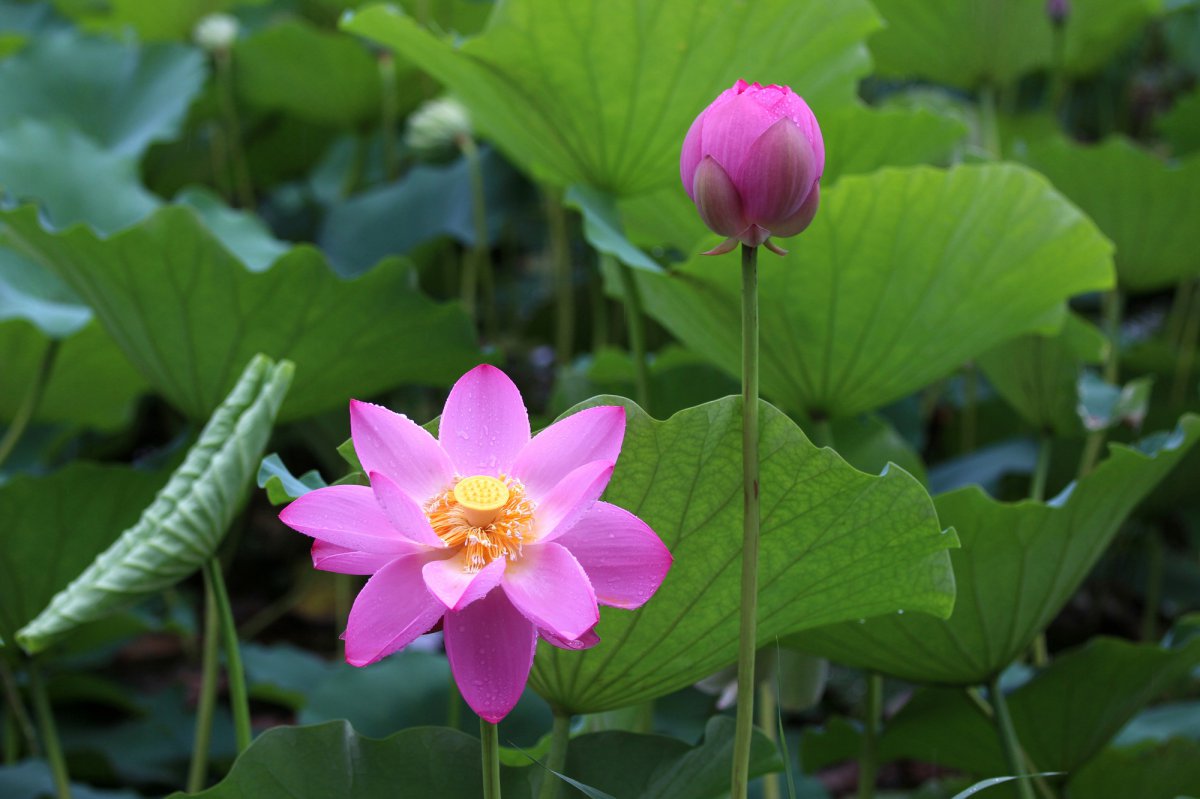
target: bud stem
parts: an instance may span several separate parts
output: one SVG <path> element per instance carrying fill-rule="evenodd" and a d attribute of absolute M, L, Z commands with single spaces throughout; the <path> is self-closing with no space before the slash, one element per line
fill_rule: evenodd
<path fill-rule="evenodd" d="M 635 399 L 642 408 L 648 410 L 649 398 L 649 380 L 642 304 L 639 290 L 633 268 L 622 262 L 618 262 L 614 264 L 620 276 L 625 302 L 625 313 L 629 340 L 635 371 Z M 616 261 L 611 255 L 601 254 L 601 258 Z"/>
<path fill-rule="evenodd" d="M 742 244 L 742 331 L 743 493 L 744 507 L 740 631 L 738 669 L 738 690 L 731 791 L 732 799 L 746 799 L 748 792 L 749 766 L 754 714 L 755 674 L 759 529 L 758 399 L 759 392 L 758 354 L 757 248 Z"/>

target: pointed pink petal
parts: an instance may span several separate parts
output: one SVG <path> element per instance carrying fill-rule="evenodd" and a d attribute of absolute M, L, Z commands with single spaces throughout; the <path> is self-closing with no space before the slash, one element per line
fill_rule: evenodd
<path fill-rule="evenodd" d="M 580 466 L 595 461 L 617 462 L 624 436 L 626 419 L 625 410 L 622 406 L 601 406 L 583 410 L 558 421 L 539 432 L 522 450 L 516 459 L 511 473 L 523 483 L 529 497 L 538 503 L 564 476 Z"/>
<path fill-rule="evenodd" d="M 656 592 L 672 563 L 672 557 L 664 544 L 646 523 L 628 511 L 605 502 L 596 502 L 571 530 L 558 539 L 557 543 L 570 551 L 585 571 L 601 604 L 628 609 L 640 607 Z"/>
<path fill-rule="evenodd" d="M 747 227 L 748 219 L 744 211 L 743 200 L 730 176 L 712 156 L 705 156 L 695 172 L 693 192 L 697 210 L 705 224 L 716 233 L 726 236 L 735 236 Z"/>
<path fill-rule="evenodd" d="M 501 582 L 504 592 L 519 611 L 538 626 L 566 640 L 577 640 L 597 623 L 599 615 L 595 594 L 584 570 L 567 549 L 554 543 L 527 545 L 521 558 L 509 564 Z"/>
<path fill-rule="evenodd" d="M 537 630 L 511 603 L 502 591 L 494 591 L 462 610 L 446 612 L 444 627 L 444 643 L 454 678 L 465 700 L 475 713 L 489 722 L 497 723 L 507 715 L 517 703 L 526 684 L 536 648 Z"/>
<path fill-rule="evenodd" d="M 495 476 L 509 471 L 518 453 L 530 441 L 530 429 L 527 411 L 518 389 L 505 373 L 495 367 L 485 364 L 473 369 L 460 378 L 452 389 L 444 407 L 439 429 L 439 442 L 450 458 L 460 476 L 486 475 Z"/>
<path fill-rule="evenodd" d="M 610 479 L 613 469 L 613 463 L 597 460 L 579 467 L 568 474 L 552 489 L 539 500 L 534 515 L 532 540 L 541 543 L 552 541 L 572 527 L 602 494 Z"/>
<path fill-rule="evenodd" d="M 351 400 L 350 409 L 352 438 L 355 450 L 365 471 L 385 474 L 418 503 L 424 502 L 449 487 L 453 480 L 454 472 L 450 459 L 430 434 L 407 417 L 377 405 Z"/>
<path fill-rule="evenodd" d="M 680 174 L 683 185 L 688 196 L 694 201 L 694 193 L 693 189 L 695 172 L 702 158 L 701 141 L 704 111 L 693 122 L 686 133 L 681 152 L 680 165 Z"/>
<path fill-rule="evenodd" d="M 417 551 L 418 547 L 399 533 L 379 506 L 370 488 L 365 486 L 341 485 L 320 488 L 305 494 L 293 501 L 280 512 L 279 517 L 283 523 L 304 534 L 329 543 L 352 550 L 384 554 L 390 553 L 396 556 Z"/>
<path fill-rule="evenodd" d="M 702 155 L 713 157 L 731 179 L 739 174 L 749 146 L 780 117 L 754 98 L 758 91 L 751 86 L 745 91 L 719 106 L 711 108 L 705 115 L 701 136 Z"/>
<path fill-rule="evenodd" d="M 423 578 L 427 587 L 448 609 L 458 611 L 483 597 L 499 583 L 505 570 L 506 561 L 503 557 L 495 560 L 476 573 L 467 573 L 466 568 L 466 554 L 461 552 L 453 557 L 446 559 L 429 561 L 423 568 Z"/>
<path fill-rule="evenodd" d="M 318 539 L 313 542 L 311 553 L 314 568 L 325 571 L 353 575 L 364 575 L 373 574 L 398 557 L 394 554 L 383 554 L 358 551 L 325 542 Z"/>
<path fill-rule="evenodd" d="M 760 226 L 770 229 L 773 223 L 781 222 L 793 214 L 807 195 L 816 177 L 814 151 L 798 126 L 790 119 L 784 118 L 777 121 L 750 145 L 740 172 L 732 176 L 744 203 L 744 212 L 747 218 Z"/>
<path fill-rule="evenodd" d="M 375 499 L 398 533 L 413 542 L 425 546 L 435 548 L 445 548 L 446 544 L 432 529 L 428 517 L 418 503 L 392 480 L 380 472 L 369 472 L 369 478 Z"/>
<path fill-rule="evenodd" d="M 783 237 L 793 236 L 805 230 L 812 222 L 818 209 L 820 196 L 820 189 L 819 182 L 814 182 L 808 195 L 793 215 L 787 219 L 774 225 L 770 231 L 772 235 Z"/>
<path fill-rule="evenodd" d="M 537 633 L 549 643 L 558 648 L 570 651 L 579 651 L 589 649 L 600 643 L 600 639 L 593 628 L 577 639 L 573 640 L 564 639 L 547 630 L 539 628 Z"/>
<path fill-rule="evenodd" d="M 708 256 L 714 256 L 726 254 L 736 248 L 740 242 L 736 237 L 729 237 L 712 249 L 701 253 L 701 255 Z"/>
<path fill-rule="evenodd" d="M 346 645 L 346 661 L 355 666 L 368 665 L 406 646 L 435 625 L 445 612 L 443 604 L 426 589 L 421 572 L 427 558 L 421 555 L 412 555 L 392 561 L 375 574 L 366 584 L 353 603 L 344 637 Z"/>
<path fill-rule="evenodd" d="M 751 99 L 768 109 L 774 117 L 785 116 L 795 122 L 810 143 L 814 151 L 816 174 L 818 178 L 822 175 L 825 163 L 825 151 L 822 134 L 815 116 L 802 97 L 786 86 L 770 85 L 750 94 Z"/>

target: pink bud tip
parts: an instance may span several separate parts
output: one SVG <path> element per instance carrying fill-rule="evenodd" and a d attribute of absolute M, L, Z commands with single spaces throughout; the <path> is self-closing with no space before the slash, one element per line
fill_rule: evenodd
<path fill-rule="evenodd" d="M 693 122 L 683 142 L 680 166 L 681 181 L 706 225 L 715 232 L 754 247 L 764 244 L 770 236 L 787 237 L 803 231 L 815 215 L 825 157 L 823 140 L 817 120 L 803 99 L 786 86 L 750 84 L 740 80 L 717 97 Z M 713 250 L 709 254 L 728 252 L 728 241 Z"/>

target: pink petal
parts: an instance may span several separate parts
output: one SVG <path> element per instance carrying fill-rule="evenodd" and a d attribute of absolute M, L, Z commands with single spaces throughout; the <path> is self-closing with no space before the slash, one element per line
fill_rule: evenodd
<path fill-rule="evenodd" d="M 280 512 L 279 518 L 285 524 L 306 535 L 351 550 L 397 556 L 417 552 L 419 547 L 399 533 L 377 503 L 371 489 L 365 486 L 342 485 L 320 488 L 305 494 L 293 501 Z"/>
<path fill-rule="evenodd" d="M 526 684 L 536 650 L 537 630 L 512 604 L 502 591 L 494 591 L 460 611 L 446 612 L 444 627 L 444 643 L 454 678 L 466 702 L 477 715 L 492 723 L 497 723 L 507 715 L 517 703 Z"/>
<path fill-rule="evenodd" d="M 748 93 L 752 99 L 769 110 L 775 117 L 786 116 L 796 123 L 812 147 L 817 178 L 822 177 L 825 161 L 825 151 L 822 134 L 815 116 L 802 97 L 786 86 L 770 85 Z"/>
<path fill-rule="evenodd" d="M 746 82 L 739 79 L 731 88 L 724 91 L 707 106 L 694 120 L 685 137 L 681 152 L 680 165 L 680 174 L 685 190 L 690 198 L 695 199 L 693 187 L 695 172 L 705 153 L 703 146 L 704 119 L 716 109 L 731 101 L 748 88 Z"/>
<path fill-rule="evenodd" d="M 807 196 L 793 215 L 779 223 L 773 224 L 770 230 L 772 235 L 783 237 L 793 236 L 805 230 L 812 222 L 819 207 L 820 191 L 819 182 L 814 182 Z"/>
<path fill-rule="evenodd" d="M 577 639 L 573 640 L 564 639 L 547 630 L 539 628 L 537 633 L 549 643 L 558 648 L 570 651 L 579 651 L 589 649 L 600 643 L 600 639 L 593 628 Z"/>
<path fill-rule="evenodd" d="M 509 471 L 518 453 L 530 441 L 530 428 L 527 412 L 519 391 L 505 373 L 495 367 L 485 364 L 473 369 L 461 377 L 452 389 L 444 407 L 439 429 L 439 442 L 450 458 L 460 476 L 486 475 L 495 476 Z"/>
<path fill-rule="evenodd" d="M 693 121 L 686 134 L 681 150 L 680 167 L 680 174 L 683 185 L 688 196 L 694 201 L 695 197 L 693 188 L 695 172 L 702 158 L 701 141 L 701 133 L 704 115 L 707 109 Z"/>
<path fill-rule="evenodd" d="M 466 556 L 463 551 L 453 557 L 446 559 L 429 561 L 423 568 L 423 578 L 427 587 L 448 609 L 458 611 L 483 597 L 499 583 L 505 570 L 506 560 L 502 558 L 497 558 L 476 573 L 467 573 L 466 568 Z"/>
<path fill-rule="evenodd" d="M 736 236 L 748 226 L 748 219 L 744 211 L 743 199 L 730 176 L 712 156 L 705 156 L 695 172 L 693 192 L 698 213 L 707 227 L 718 234 L 726 236 Z"/>
<path fill-rule="evenodd" d="M 509 564 L 501 582 L 504 592 L 519 611 L 538 626 L 566 640 L 577 640 L 597 623 L 599 615 L 595 594 L 584 570 L 567 549 L 554 543 L 526 546 L 522 558 Z"/>
<path fill-rule="evenodd" d="M 350 409 L 352 438 L 355 450 L 365 471 L 385 474 L 417 502 L 424 502 L 449 487 L 453 480 L 454 470 L 450 459 L 430 434 L 407 417 L 377 405 L 351 400 Z"/>
<path fill-rule="evenodd" d="M 369 477 L 375 498 L 397 532 L 414 543 L 433 548 L 445 548 L 446 544 L 434 531 L 425 512 L 413 498 L 391 479 L 379 472 L 370 472 Z"/>
<path fill-rule="evenodd" d="M 610 479 L 613 469 L 613 463 L 597 460 L 579 467 L 568 474 L 549 492 L 539 500 L 534 515 L 533 540 L 542 543 L 552 541 L 572 527 L 602 494 Z"/>
<path fill-rule="evenodd" d="M 580 466 L 595 461 L 617 462 L 624 436 L 626 419 L 625 409 L 620 406 L 601 406 L 586 409 L 558 421 L 539 432 L 520 452 L 512 468 L 512 474 L 523 483 L 529 497 L 537 502 L 558 484 L 562 477 Z"/>
<path fill-rule="evenodd" d="M 363 575 L 374 574 L 397 557 L 397 555 L 362 552 L 332 544 L 316 539 L 313 543 L 311 553 L 314 568 L 330 572 L 353 575 Z"/>
<path fill-rule="evenodd" d="M 794 214 L 808 194 L 816 177 L 813 149 L 799 128 L 791 119 L 781 118 L 750 146 L 740 172 L 733 179 L 743 200 L 746 217 L 753 222 L 768 229 Z"/>
<path fill-rule="evenodd" d="M 705 115 L 701 136 L 702 156 L 712 156 L 730 178 L 739 174 L 750 144 L 760 137 L 780 116 L 768 107 L 754 99 L 755 89 L 751 87 L 722 105 L 713 107 Z"/>
<path fill-rule="evenodd" d="M 421 573 L 427 558 L 421 555 L 411 555 L 391 562 L 375 574 L 366 584 L 353 603 L 345 633 L 346 659 L 353 666 L 366 666 L 406 646 L 435 625 L 445 612 L 443 604 L 426 589 Z"/>
<path fill-rule="evenodd" d="M 640 607 L 653 595 L 660 585 L 672 563 L 672 557 L 664 544 L 645 522 L 623 508 L 604 502 L 597 502 L 557 543 L 570 551 L 585 570 L 600 604 L 629 609 Z"/>

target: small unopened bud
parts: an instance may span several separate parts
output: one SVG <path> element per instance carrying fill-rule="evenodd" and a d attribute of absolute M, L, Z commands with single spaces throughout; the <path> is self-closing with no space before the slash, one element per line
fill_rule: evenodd
<path fill-rule="evenodd" d="M 196 44 L 210 53 L 227 52 L 236 40 L 239 29 L 239 24 L 236 18 L 228 14 L 216 13 L 207 16 L 201 19 L 194 28 L 193 37 Z"/>
<path fill-rule="evenodd" d="M 1046 13 L 1052 23 L 1056 26 L 1060 26 L 1065 23 L 1071 11 L 1071 7 L 1070 0 L 1047 0 L 1046 7 Z"/>
<path fill-rule="evenodd" d="M 472 136 L 472 127 L 469 113 L 465 106 L 457 100 L 449 97 L 444 97 L 428 101 L 416 109 L 409 117 L 405 139 L 409 147 L 420 154 L 427 155 L 437 155 L 455 147 L 460 139 Z"/>

